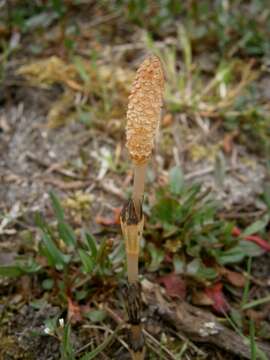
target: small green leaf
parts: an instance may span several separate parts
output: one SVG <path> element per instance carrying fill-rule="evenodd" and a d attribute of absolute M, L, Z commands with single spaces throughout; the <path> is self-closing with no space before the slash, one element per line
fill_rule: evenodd
<path fill-rule="evenodd" d="M 177 215 L 179 211 L 179 204 L 177 200 L 175 199 L 170 198 L 166 197 L 162 197 L 158 202 L 153 208 L 153 216 L 159 221 L 163 223 L 166 223 L 173 224 L 176 220 Z"/>
<path fill-rule="evenodd" d="M 30 257 L 27 261 L 18 259 L 18 260 L 19 261 L 12 265 L 4 266 L 0 266 L 0 276 L 13 277 L 18 277 L 22 275 L 27 274 L 35 273 L 39 271 L 41 267 L 40 265 L 36 263 L 34 259 Z"/>
<path fill-rule="evenodd" d="M 198 271 L 200 266 L 200 262 L 199 259 L 193 259 L 187 266 L 187 273 L 190 275 L 195 275 Z"/>
<path fill-rule="evenodd" d="M 185 263 L 176 253 L 173 258 L 173 262 L 174 268 L 176 274 L 182 274 L 184 271 Z"/>
<path fill-rule="evenodd" d="M 74 60 L 74 64 L 76 68 L 77 72 L 78 70 L 79 75 L 84 82 L 87 83 L 89 82 L 90 78 L 88 73 L 87 72 L 83 63 L 79 57 L 76 57 Z"/>
<path fill-rule="evenodd" d="M 48 307 L 48 304 L 46 300 L 47 299 L 42 298 L 40 299 L 34 299 L 34 300 L 30 302 L 30 307 L 31 305 L 34 309 L 39 310 L 43 309 L 42 308 L 44 309 L 47 305 Z"/>
<path fill-rule="evenodd" d="M 51 0 L 52 7 L 53 9 L 60 17 L 63 16 L 66 10 L 66 5 L 65 7 L 64 1 L 60 0 Z"/>
<path fill-rule="evenodd" d="M 218 262 L 222 265 L 241 262 L 244 258 L 245 256 L 246 255 L 242 253 L 241 249 L 238 245 L 226 251 L 224 251 L 220 254 L 218 254 L 217 259 Z"/>
<path fill-rule="evenodd" d="M 89 292 L 85 290 L 80 290 L 82 291 L 76 291 L 75 293 L 75 297 L 76 301 L 80 301 L 84 299 L 88 296 Z"/>
<path fill-rule="evenodd" d="M 250 241 L 242 240 L 239 243 L 239 247 L 241 252 L 246 256 L 258 256 L 262 255 L 265 251 L 259 246 L 255 243 Z"/>
<path fill-rule="evenodd" d="M 37 212 L 36 214 L 35 212 L 35 222 L 37 226 L 38 227 L 44 232 L 48 231 L 48 227 L 41 214 Z"/>
<path fill-rule="evenodd" d="M 264 253 L 264 250 L 262 249 L 256 244 L 250 241 L 242 240 L 240 240 L 238 245 L 226 251 L 221 252 L 217 257 L 217 261 L 222 265 L 241 262 L 246 256 L 258 256 Z"/>
<path fill-rule="evenodd" d="M 150 243 L 149 243 L 147 248 L 150 253 L 151 257 L 151 262 L 149 266 L 148 270 L 152 272 L 156 271 L 159 267 L 164 258 L 164 254 L 165 255 L 163 250 L 157 248 L 154 244 Z"/>
<path fill-rule="evenodd" d="M 57 218 L 58 222 L 63 222 L 64 220 L 64 212 L 59 200 L 55 193 L 53 193 L 52 191 L 49 193 L 53 208 L 55 215 Z"/>
<path fill-rule="evenodd" d="M 58 319 L 57 315 L 56 317 L 46 319 L 44 322 L 45 327 L 49 329 L 52 334 L 56 331 L 57 327 Z M 42 309 L 43 306 L 43 308 L 48 304 L 43 302 L 42 301 L 41 306 L 39 304 L 39 307 L 36 307 L 36 304 L 31 303 L 32 306 L 36 309 Z"/>
<path fill-rule="evenodd" d="M 84 271 L 87 273 L 92 273 L 92 272 L 94 268 L 95 264 L 92 257 L 85 251 L 82 249 L 80 249 L 78 250 L 79 254 L 83 267 Z"/>
<path fill-rule="evenodd" d="M 172 194 L 179 195 L 181 192 L 183 188 L 184 184 L 184 177 L 180 167 L 176 166 L 172 168 L 171 168 L 169 172 L 169 187 Z"/>
<path fill-rule="evenodd" d="M 210 280 L 214 280 L 217 276 L 218 275 L 215 269 L 214 268 L 203 266 L 202 263 L 197 273 L 197 277 L 204 279 Z"/>
<path fill-rule="evenodd" d="M 270 210 L 270 183 L 266 183 L 264 186 L 264 191 L 262 196 L 264 201 L 266 204 L 269 210 Z"/>
<path fill-rule="evenodd" d="M 64 41 L 64 45 L 67 49 L 71 50 L 74 49 L 75 43 L 75 41 L 73 39 L 65 37 Z"/>
<path fill-rule="evenodd" d="M 70 257 L 69 256 L 64 254 L 58 249 L 56 245 L 51 238 L 50 235 L 44 232 L 43 231 L 42 238 L 43 242 L 50 256 L 53 261 L 53 265 L 56 266 L 59 264 L 60 265 L 64 265 L 68 263 L 70 259 Z"/>
<path fill-rule="evenodd" d="M 54 265 L 55 267 L 55 262 L 53 257 L 51 255 L 47 248 L 44 244 L 45 243 L 41 243 L 40 245 L 39 243 L 39 251 L 40 255 L 41 255 L 47 259 L 48 263 L 48 265 L 53 267 Z M 62 268 L 63 270 L 63 265 Z"/>
<path fill-rule="evenodd" d="M 266 219 L 262 220 L 260 220 L 256 221 L 249 226 L 243 231 L 242 236 L 245 237 L 259 232 L 265 229 L 266 225 L 268 224 L 269 218 L 267 217 Z"/>
<path fill-rule="evenodd" d="M 193 259 L 187 266 L 187 274 L 192 275 L 190 276 L 196 277 L 202 279 L 212 280 L 216 278 L 218 274 L 217 273 L 215 270 L 215 269 L 208 267 L 205 266 L 200 259 Z"/>
<path fill-rule="evenodd" d="M 54 283 L 53 279 L 47 278 L 49 279 L 46 279 L 42 281 L 42 285 L 43 289 L 47 290 L 51 290 L 53 287 Z"/>
<path fill-rule="evenodd" d="M 27 259 L 27 262 L 22 262 L 18 264 L 18 265 L 24 273 L 30 274 L 32 273 L 36 273 L 41 269 L 41 265 L 38 264 L 34 259 L 30 257 L 31 258 Z"/>
<path fill-rule="evenodd" d="M 105 311 L 101 310 L 94 310 L 96 311 L 91 311 L 85 314 L 91 321 L 91 322 L 96 323 L 101 322 L 105 319 L 107 315 Z"/>

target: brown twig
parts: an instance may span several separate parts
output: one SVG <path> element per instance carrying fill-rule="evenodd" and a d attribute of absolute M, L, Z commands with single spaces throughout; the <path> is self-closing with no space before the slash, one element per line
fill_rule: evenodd
<path fill-rule="evenodd" d="M 161 294 L 160 288 L 158 285 L 147 282 L 147 284 L 142 283 L 143 293 L 143 299 L 149 307 L 149 305 L 155 306 L 157 315 L 166 323 L 172 325 L 176 330 L 184 333 L 191 340 L 198 342 L 210 343 L 233 354 L 240 356 L 246 359 L 251 359 L 250 344 L 247 338 L 239 334 L 219 323 L 218 319 L 211 313 L 193 306 L 185 302 L 169 303 Z M 258 348 L 262 350 L 266 354 L 267 358 L 270 357 L 270 347 L 268 343 L 256 342 Z"/>

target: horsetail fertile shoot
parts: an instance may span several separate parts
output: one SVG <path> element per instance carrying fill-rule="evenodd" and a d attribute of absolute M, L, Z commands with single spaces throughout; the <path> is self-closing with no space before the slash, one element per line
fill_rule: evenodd
<path fill-rule="evenodd" d="M 142 234 L 144 220 L 142 212 L 142 204 L 144 189 L 145 176 L 147 163 L 151 157 L 152 152 L 161 115 L 161 110 L 163 98 L 164 82 L 164 76 L 162 66 L 158 57 L 154 56 L 147 57 L 139 68 L 132 86 L 131 93 L 128 105 L 126 131 L 127 147 L 134 166 L 134 180 L 132 198 L 123 209 L 121 219 L 122 230 L 126 245 L 128 276 L 129 282 L 136 282 L 138 279 L 138 263 L 140 238 Z"/>
<path fill-rule="evenodd" d="M 143 198 L 146 167 L 147 163 L 151 157 L 152 152 L 161 115 L 161 109 L 163 100 L 164 80 L 163 70 L 159 58 L 155 56 L 150 56 L 142 63 L 137 72 L 135 80 L 132 85 L 131 94 L 129 97 L 129 101 L 127 114 L 126 137 L 127 141 L 126 145 L 128 149 L 131 158 L 134 165 L 134 183 L 132 196 L 138 218 L 140 215 L 140 204 Z"/>
<path fill-rule="evenodd" d="M 120 218 L 123 235 L 125 241 L 127 260 L 127 272 L 129 284 L 125 296 L 128 318 L 128 322 L 130 326 L 129 339 L 129 349 L 133 360 L 140 360 L 144 359 L 145 350 L 141 319 L 141 296 L 138 278 L 139 269 L 138 268 L 140 241 L 142 234 L 144 223 L 144 218 L 142 210 L 145 176 L 147 164 L 151 156 L 161 115 L 161 108 L 163 99 L 164 81 L 164 77 L 161 63 L 158 57 L 154 56 L 150 56 L 142 63 L 137 72 L 132 88 L 128 106 L 126 131 L 127 147 L 134 166 L 134 178 L 132 198 L 123 206 Z"/>

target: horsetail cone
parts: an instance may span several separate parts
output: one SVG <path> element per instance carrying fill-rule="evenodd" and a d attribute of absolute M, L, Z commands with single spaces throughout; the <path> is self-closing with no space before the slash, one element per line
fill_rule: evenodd
<path fill-rule="evenodd" d="M 132 85 L 131 95 L 129 97 L 127 116 L 126 135 L 127 142 L 126 143 L 131 158 L 135 165 L 142 165 L 146 163 L 151 156 L 154 145 L 155 137 L 159 124 L 163 99 L 164 83 L 164 75 L 161 63 L 157 56 L 151 56 L 146 58 L 137 71 L 136 78 Z"/>

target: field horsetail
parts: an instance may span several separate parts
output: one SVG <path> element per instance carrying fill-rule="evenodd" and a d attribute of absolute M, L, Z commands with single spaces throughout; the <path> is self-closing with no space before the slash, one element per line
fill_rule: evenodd
<path fill-rule="evenodd" d="M 136 311 L 140 314 L 141 310 L 137 306 L 131 309 L 133 302 L 129 298 L 140 298 L 140 293 L 138 281 L 138 268 L 140 241 L 142 235 L 144 220 L 142 209 L 144 190 L 145 177 L 147 164 L 151 157 L 160 120 L 164 88 L 164 75 L 161 63 L 158 57 L 154 56 L 149 56 L 141 65 L 138 70 L 134 81 L 132 87 L 128 105 L 126 131 L 126 145 L 134 167 L 134 177 L 132 197 L 123 207 L 121 214 L 121 226 L 126 248 L 128 285 L 125 295 L 128 299 L 126 301 L 127 313 L 129 317 L 130 331 L 129 342 L 131 354 L 133 359 L 144 359 L 144 350 L 142 330 L 140 322 L 140 316 L 133 313 Z M 140 339 L 138 347 L 134 342 L 135 338 Z M 133 294 L 137 288 L 137 296 Z M 135 304 L 140 304 L 139 299 Z"/>

